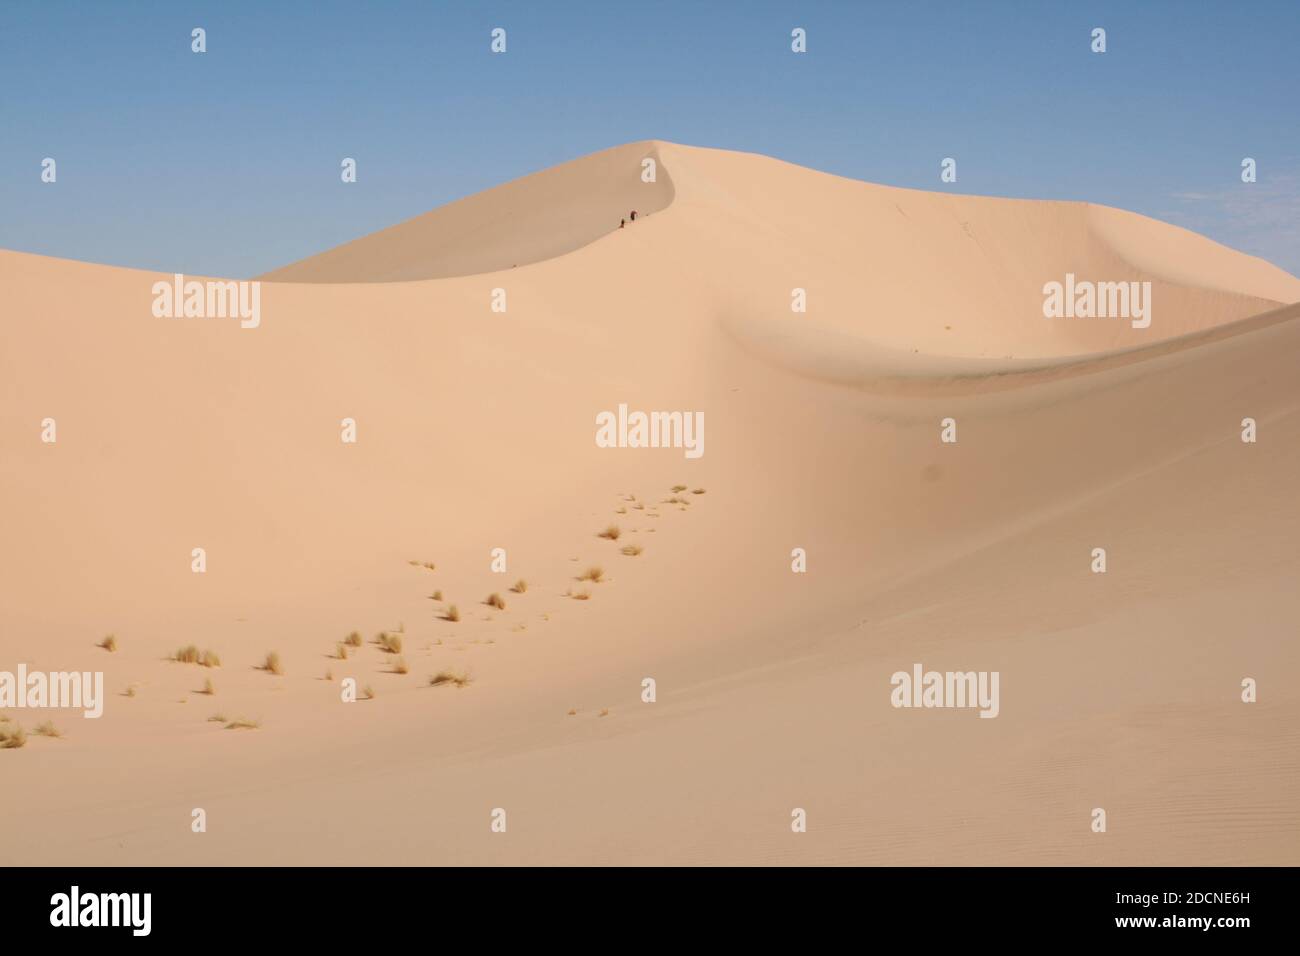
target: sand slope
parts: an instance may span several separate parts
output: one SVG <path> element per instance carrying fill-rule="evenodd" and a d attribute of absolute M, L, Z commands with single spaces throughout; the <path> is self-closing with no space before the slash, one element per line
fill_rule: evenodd
<path fill-rule="evenodd" d="M 151 274 L 2 252 L 6 347 L 0 353 L 0 494 L 9 505 L 0 563 L 0 668 L 104 669 L 112 694 L 101 721 L 54 715 L 67 736 L 0 753 L 10 801 L 0 821 L 0 863 L 1300 863 L 1300 653 L 1295 642 L 1300 422 L 1300 283 L 1268 265 L 1157 222 L 1085 205 L 955 197 L 855 183 L 759 157 L 659 143 L 626 146 L 575 162 L 620 204 L 659 210 L 630 228 L 601 235 L 596 202 L 585 227 L 553 236 L 546 204 L 576 202 L 544 173 L 513 184 L 511 229 L 458 245 L 435 213 L 287 269 L 263 287 L 262 328 L 149 315 Z M 931 668 L 1001 671 L 1001 716 L 891 708 L 889 675 L 918 661 Z M 1043 319 L 1041 286 L 1065 274 L 1153 282 L 1154 323 Z M 706 453 L 594 447 L 594 416 L 618 405 L 706 412 Z M 408 675 L 371 643 L 346 662 L 328 659 L 343 635 L 402 623 Z M 639 201 L 638 155 L 655 148 L 660 158 L 659 206 Z M 164 659 L 189 642 L 219 651 L 224 665 L 212 671 Z M 373 701 L 342 705 L 338 680 L 349 675 L 377 691 Z M 447 667 L 471 673 L 470 687 L 427 687 L 428 675 Z M 260 719 L 258 731 L 224 731 L 215 714 Z M 282 678 L 255 669 L 273 648 L 286 662 Z M 1259 703 L 1238 702 L 1242 677 L 1259 681 Z M 1108 548 L 1109 573 L 1090 573 L 1090 550 Z M 940 418 L 956 418 L 959 442 L 939 443 Z M 808 289 L 809 313 L 790 313 L 791 288 Z M 1092 807 L 1111 814 L 1106 835 L 1088 831 Z M 809 833 L 790 833 L 791 808 L 809 811 Z M 339 442 L 341 418 L 357 419 L 359 443 Z M 808 573 L 790 573 L 791 548 L 808 549 Z M 44 417 L 58 419 L 58 444 L 38 441 Z M 208 810 L 209 832 L 190 833 L 192 808 Z M 194 546 L 208 549 L 208 573 L 190 573 Z M 1238 440 L 1246 416 L 1260 423 L 1257 444 Z M 508 833 L 490 832 L 494 807 L 509 811 Z M 605 569 L 603 584 L 574 580 L 592 563 Z M 490 311 L 492 289 L 508 289 L 508 312 Z M 495 547 L 508 550 L 508 574 L 489 569 Z M 657 680 L 658 702 L 641 703 L 642 678 Z M 121 647 L 112 655 L 93 646 L 112 630 Z M 612 521 L 624 531 L 618 543 L 595 536 Z"/>

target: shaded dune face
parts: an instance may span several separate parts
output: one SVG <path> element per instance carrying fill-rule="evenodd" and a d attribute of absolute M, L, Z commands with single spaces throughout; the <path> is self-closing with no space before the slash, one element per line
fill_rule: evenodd
<path fill-rule="evenodd" d="M 642 181 L 643 160 L 658 160 L 657 143 L 639 142 L 612 148 L 524 177 L 446 205 L 396 225 L 265 274 L 263 280 L 311 283 L 364 283 L 427 280 L 506 270 L 539 262 L 574 251 L 619 228 L 619 219 L 636 210 L 638 219 L 664 209 L 673 201 L 672 178 L 660 166 L 652 183 Z"/>

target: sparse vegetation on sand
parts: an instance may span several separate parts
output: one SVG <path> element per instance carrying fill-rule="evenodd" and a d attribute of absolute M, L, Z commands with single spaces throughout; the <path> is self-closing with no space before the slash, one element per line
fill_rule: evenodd
<path fill-rule="evenodd" d="M 460 614 L 456 605 L 450 605 L 443 619 L 453 622 L 460 622 Z"/>
<path fill-rule="evenodd" d="M 567 716 L 573 716 L 577 715 L 578 711 L 574 708 L 570 708 L 567 712 Z"/>
<path fill-rule="evenodd" d="M 675 493 L 679 493 L 686 490 L 688 486 L 680 484 L 672 485 L 671 491 Z"/>
<path fill-rule="evenodd" d="M 392 654 L 400 654 L 403 646 L 403 641 L 400 633 L 381 632 L 377 637 L 377 641 L 383 651 Z"/>
<path fill-rule="evenodd" d="M 363 638 L 359 631 L 354 631 L 349 634 L 345 640 L 345 642 L 348 646 L 357 647 L 361 647 L 363 644 Z"/>
<path fill-rule="evenodd" d="M 702 487 L 698 488 L 692 490 L 692 494 L 697 495 L 701 495 L 706 493 L 706 489 Z"/>
<path fill-rule="evenodd" d="M 204 686 L 200 693 L 209 696 L 215 695 L 215 688 L 212 680 L 209 678 L 205 679 Z"/>
<path fill-rule="evenodd" d="M 499 593 L 494 592 L 488 596 L 484 603 L 499 610 L 504 610 L 506 606 L 505 602 Z"/>
<path fill-rule="evenodd" d="M 176 662 L 200 665 L 206 667 L 218 667 L 222 664 L 218 654 L 210 649 L 200 652 L 195 645 L 187 645 L 176 652 L 173 658 Z"/>
<path fill-rule="evenodd" d="M 367 685 L 363 688 L 362 692 L 364 699 L 369 700 L 375 699 L 376 694 L 371 685 Z"/>
<path fill-rule="evenodd" d="M 461 689 L 471 683 L 471 677 L 465 672 L 446 670 L 438 672 L 430 678 L 429 682 L 430 686 L 440 686 L 446 684 L 452 684 Z"/>
<path fill-rule="evenodd" d="M 253 730 L 260 729 L 260 721 L 253 720 L 245 718 L 238 718 L 227 723 L 224 729 L 231 730 Z"/>
<path fill-rule="evenodd" d="M 336 646 L 336 651 L 335 658 L 341 660 L 348 660 L 348 644 L 340 642 Z"/>
<path fill-rule="evenodd" d="M 26 733 L 21 725 L 9 722 L 8 719 L 1 719 L 0 724 L 0 749 L 17 749 L 25 746 L 27 739 Z"/>
<path fill-rule="evenodd" d="M 604 570 L 599 566 L 589 566 L 577 580 L 584 581 L 590 581 L 593 583 L 602 583 L 604 579 Z"/>
<path fill-rule="evenodd" d="M 608 716 L 610 712 L 609 708 L 603 708 L 598 712 L 598 717 L 603 717 Z"/>
<path fill-rule="evenodd" d="M 575 592 L 571 590 L 565 595 L 575 600 L 585 601 L 591 598 L 590 592 L 584 589 L 584 590 Z"/>
<path fill-rule="evenodd" d="M 604 538 L 613 541 L 618 540 L 622 532 L 618 525 L 612 523 L 603 531 L 599 533 L 598 537 Z"/>
<path fill-rule="evenodd" d="M 109 634 L 97 645 L 109 652 L 116 652 L 117 648 L 117 640 L 114 634 Z"/>
<path fill-rule="evenodd" d="M 436 589 L 430 597 L 431 600 L 441 602 L 443 599 L 443 593 L 440 589 Z"/>
<path fill-rule="evenodd" d="M 125 691 L 123 696 L 130 698 L 134 698 L 137 692 L 135 685 L 128 685 Z"/>
<path fill-rule="evenodd" d="M 630 544 L 621 548 L 621 553 L 627 556 L 639 556 L 643 551 L 642 546 L 635 544 Z"/>
<path fill-rule="evenodd" d="M 409 673 L 409 667 L 403 658 L 398 658 L 393 665 L 393 672 L 402 675 Z"/>
<path fill-rule="evenodd" d="M 208 718 L 208 722 L 225 723 L 227 722 L 227 717 L 223 714 L 219 713 L 213 715 Z"/>
<path fill-rule="evenodd" d="M 510 589 L 516 593 L 522 594 L 526 592 L 528 588 L 527 580 L 520 579 L 513 585 L 514 586 Z"/>
<path fill-rule="evenodd" d="M 62 732 L 58 730 L 52 722 L 47 720 L 39 724 L 34 728 L 33 733 L 38 736 L 42 736 L 54 738 L 59 738 L 63 736 Z"/>
<path fill-rule="evenodd" d="M 283 676 L 283 669 L 281 660 L 278 652 L 271 651 L 266 655 L 262 669 L 274 675 L 279 676 Z"/>
<path fill-rule="evenodd" d="M 333 676 L 332 669 L 327 669 L 323 679 L 326 681 L 333 681 L 334 677 Z"/>

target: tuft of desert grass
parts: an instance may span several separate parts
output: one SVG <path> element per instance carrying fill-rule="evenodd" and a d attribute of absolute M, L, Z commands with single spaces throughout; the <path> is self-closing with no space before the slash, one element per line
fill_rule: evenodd
<path fill-rule="evenodd" d="M 426 569 L 432 571 L 436 570 L 436 565 L 432 562 L 424 562 L 422 566 Z"/>
<path fill-rule="evenodd" d="M 208 722 L 225 723 L 227 722 L 227 717 L 223 714 L 219 713 L 213 715 L 208 718 Z"/>
<path fill-rule="evenodd" d="M 624 506 L 620 506 L 615 513 L 621 515 L 627 515 L 628 509 Z"/>
<path fill-rule="evenodd" d="M 513 586 L 511 590 L 517 593 L 522 594 L 526 592 L 528 588 L 527 580 L 519 579 Z"/>
<path fill-rule="evenodd" d="M 471 683 L 471 677 L 465 672 L 446 670 L 438 672 L 430 678 L 429 682 L 430 686 L 440 686 L 446 684 L 452 684 L 461 689 Z"/>
<path fill-rule="evenodd" d="M 185 663 L 198 663 L 201 654 L 195 645 L 188 645 L 178 650 L 175 654 L 173 659 L 178 662 Z"/>
<path fill-rule="evenodd" d="M 32 732 L 36 735 L 54 738 L 59 738 L 63 736 L 62 732 L 58 730 L 52 722 L 47 720 L 37 725 Z"/>
<path fill-rule="evenodd" d="M 627 556 L 639 556 L 643 551 L 642 546 L 635 544 L 630 544 L 625 546 L 621 549 L 621 553 Z"/>
<path fill-rule="evenodd" d="M 577 715 L 578 711 L 574 708 L 570 708 L 567 712 L 567 716 L 573 716 Z"/>
<path fill-rule="evenodd" d="M 129 698 L 134 698 L 137 694 L 135 685 L 128 685 L 123 695 Z"/>
<path fill-rule="evenodd" d="M 633 508 L 636 510 L 644 510 L 645 508 L 644 503 L 638 501 L 634 503 Z"/>
<path fill-rule="evenodd" d="M 599 566 L 589 566 L 578 579 L 581 581 L 590 581 L 593 583 L 602 583 L 604 579 L 604 570 Z"/>
<path fill-rule="evenodd" d="M 221 666 L 221 659 L 217 653 L 209 649 L 204 651 L 197 662 L 202 666 L 211 668 Z"/>
<path fill-rule="evenodd" d="M 494 592 L 488 596 L 484 603 L 499 610 L 504 610 L 506 605 L 504 600 L 499 593 Z"/>
<path fill-rule="evenodd" d="M 109 634 L 97 645 L 109 652 L 116 652 L 117 648 L 117 641 L 114 634 Z"/>
<path fill-rule="evenodd" d="M 378 636 L 377 640 L 383 650 L 391 654 L 400 654 L 403 646 L 403 640 L 400 633 L 381 632 Z"/>
<path fill-rule="evenodd" d="M 621 534 L 621 530 L 617 524 L 611 524 L 603 531 L 599 533 L 598 537 L 604 538 L 613 541 L 617 541 Z"/>
<path fill-rule="evenodd" d="M 329 681 L 333 681 L 332 669 L 327 669 L 324 676 L 324 680 Z"/>
<path fill-rule="evenodd" d="M 28 736 L 20 724 L 3 721 L 0 724 L 0 749 L 17 749 L 25 746 Z"/>
<path fill-rule="evenodd" d="M 253 730 L 260 729 L 260 721 L 253 720 L 245 718 L 238 718 L 227 723 L 224 729 L 231 730 L 251 729 Z"/>
<path fill-rule="evenodd" d="M 598 717 L 603 717 L 608 716 L 610 712 L 609 708 L 603 708 L 598 712 Z"/>
<path fill-rule="evenodd" d="M 444 615 L 445 619 L 451 622 L 460 622 L 460 614 L 456 605 L 450 605 L 447 610 L 446 614 Z"/>
<path fill-rule="evenodd" d="M 409 667 L 403 658 L 399 658 L 394 662 L 393 669 L 394 673 L 404 675 L 409 673 Z"/>
<path fill-rule="evenodd" d="M 357 647 L 361 647 L 363 644 L 363 638 L 359 631 L 354 631 L 349 634 L 345 640 L 345 642 L 348 646 Z"/>
<path fill-rule="evenodd" d="M 348 660 L 348 644 L 340 642 L 336 646 L 336 651 L 335 658 L 341 660 Z"/>
<path fill-rule="evenodd" d="M 701 495 L 706 493 L 706 489 L 702 487 L 698 488 L 692 490 L 692 494 L 697 495 Z"/>
<path fill-rule="evenodd" d="M 680 484 L 675 484 L 677 485 L 672 486 L 672 492 L 679 493 L 686 490 L 688 486 Z"/>
<path fill-rule="evenodd" d="M 370 700 L 374 699 L 376 695 L 371 685 L 366 685 L 362 691 L 363 696 L 366 700 Z"/>
<path fill-rule="evenodd" d="M 210 696 L 215 695 L 215 688 L 211 678 L 205 679 L 204 686 L 200 693 Z"/>
<path fill-rule="evenodd" d="M 575 600 L 585 601 L 591 598 L 590 592 L 585 589 L 577 592 L 571 591 L 566 595 Z"/>
<path fill-rule="evenodd" d="M 272 651 L 267 654 L 263 666 L 264 670 L 274 675 L 279 676 L 283 676 L 283 669 L 281 659 L 277 652 Z"/>
<path fill-rule="evenodd" d="M 439 589 L 434 591 L 430 598 L 432 600 L 440 602 L 443 600 L 443 592 Z"/>

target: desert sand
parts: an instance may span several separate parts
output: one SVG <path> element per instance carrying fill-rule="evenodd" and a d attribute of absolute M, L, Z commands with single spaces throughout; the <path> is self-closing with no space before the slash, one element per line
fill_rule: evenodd
<path fill-rule="evenodd" d="M 865 184 L 751 155 L 645 141 L 608 150 L 461 201 L 263 276 L 261 326 L 151 315 L 152 273 L 2 251 L 0 669 L 103 670 L 108 694 L 103 717 L 10 711 L 27 729 L 49 717 L 64 734 L 0 752 L 0 864 L 1300 864 L 1300 553 L 1300 279 L 1170 224 L 1091 204 L 974 197 Z M 1001 673 L 1000 714 L 891 707 L 890 676 L 914 665 Z M 596 447 L 594 416 L 616 406 L 705 412 L 706 451 Z M 1042 285 L 1065 277 L 1152 283 L 1153 322 L 1044 318 Z M 169 659 L 188 644 L 218 653 L 220 668 Z M 342 678 L 373 688 L 373 699 L 342 703 Z M 340 661 L 335 648 L 355 629 L 365 642 Z M 469 676 L 466 686 L 429 683 L 442 670 Z M 357 443 L 340 441 L 341 419 L 356 419 Z M 807 810 L 807 833 L 791 832 L 791 809 Z M 807 573 L 791 572 L 791 549 L 806 549 Z M 206 810 L 207 833 L 191 833 L 192 809 Z M 956 420 L 958 441 L 940 442 L 942 419 Z M 657 182 L 640 181 L 643 158 L 657 160 Z M 57 443 L 40 441 L 43 419 L 57 420 Z M 1258 681 L 1258 702 L 1241 702 L 1244 678 Z M 400 654 L 373 642 L 401 629 Z M 193 548 L 206 549 L 207 572 L 191 572 Z M 1107 832 L 1091 831 L 1093 808 L 1107 810 Z M 791 312 L 794 288 L 806 289 L 807 313 Z M 1257 442 L 1241 441 L 1242 419 L 1257 421 Z M 1107 549 L 1107 573 L 1089 567 L 1096 547 Z M 506 549 L 507 573 L 492 571 L 492 549 Z M 492 312 L 493 289 L 507 290 L 508 311 Z M 507 810 L 507 832 L 492 832 L 493 809 Z M 261 669 L 275 651 L 284 673 Z"/>

